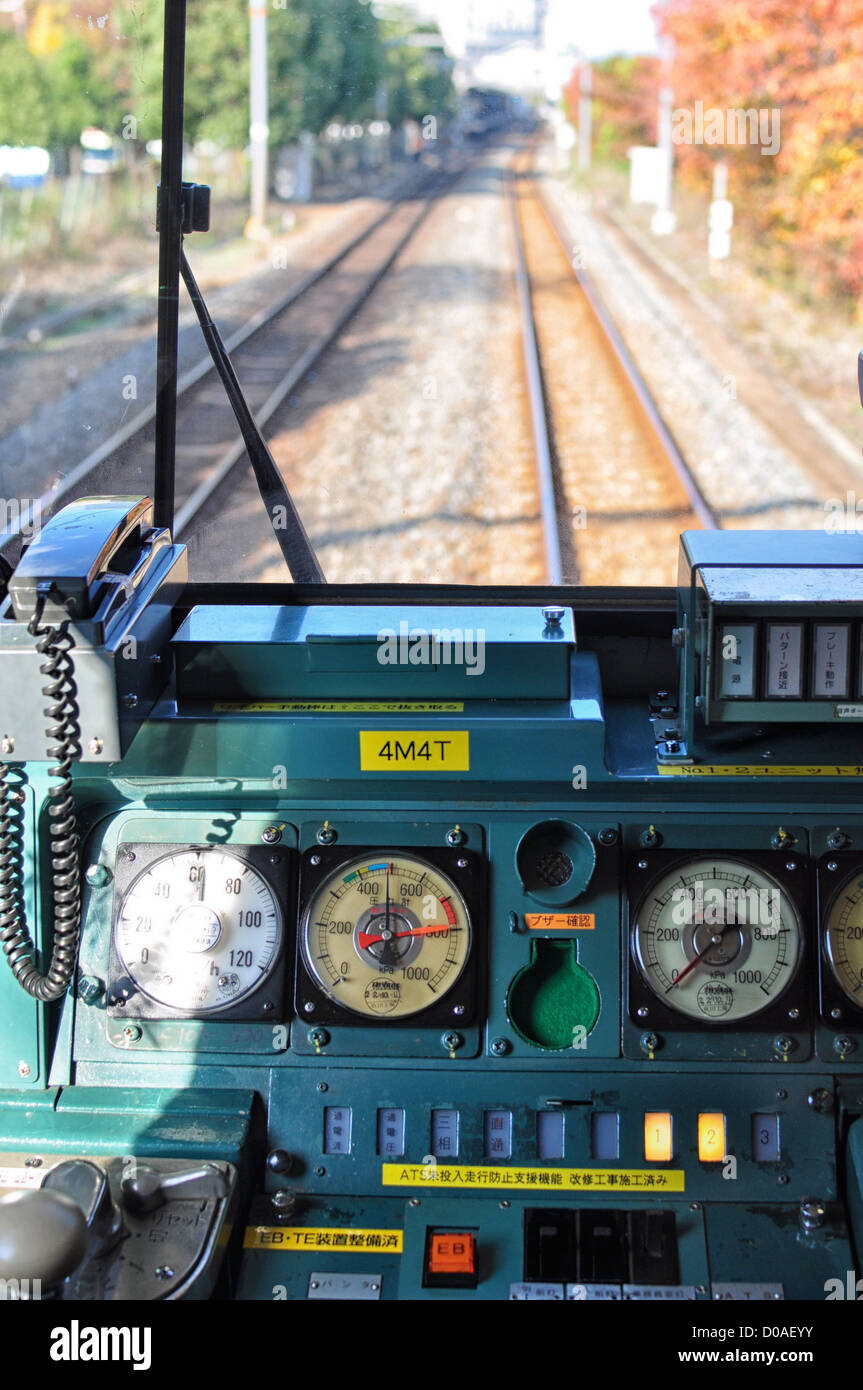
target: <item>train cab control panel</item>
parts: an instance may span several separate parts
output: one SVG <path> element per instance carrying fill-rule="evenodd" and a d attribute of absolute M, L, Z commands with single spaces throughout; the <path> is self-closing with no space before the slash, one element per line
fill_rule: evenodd
<path fill-rule="evenodd" d="M 190 585 L 184 552 L 140 498 L 95 498 L 60 510 L 5 583 L 0 612 L 0 1014 L 0 1279 L 37 1282 L 61 1299 L 821 1301 L 859 1265 L 863 1217 L 863 553 L 859 537 L 805 533 L 685 533 L 677 589 L 441 590 L 376 586 L 330 597 L 318 585 Z"/>

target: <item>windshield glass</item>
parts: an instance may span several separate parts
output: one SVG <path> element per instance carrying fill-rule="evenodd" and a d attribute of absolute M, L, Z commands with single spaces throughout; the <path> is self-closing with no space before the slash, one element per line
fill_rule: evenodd
<path fill-rule="evenodd" d="M 188 6 L 183 180 L 210 188 L 210 227 L 187 235 L 184 249 L 257 421 L 329 582 L 673 584 L 679 532 L 699 527 L 856 529 L 863 506 L 856 371 L 863 286 L 863 10 L 849 0 L 614 0 L 599 8 L 560 0 L 252 0 L 212 0 Z M 155 217 L 161 150 L 162 0 L 0 0 L 0 551 L 11 562 L 62 502 L 83 496 L 154 494 L 158 245 Z M 291 528 L 289 508 L 264 504 L 229 401 L 181 285 L 175 530 L 188 545 L 192 578 L 250 582 L 288 577 L 278 532 Z"/>

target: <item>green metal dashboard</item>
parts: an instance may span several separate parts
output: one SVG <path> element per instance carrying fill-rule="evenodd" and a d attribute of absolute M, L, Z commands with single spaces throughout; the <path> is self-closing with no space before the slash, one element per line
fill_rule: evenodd
<path fill-rule="evenodd" d="M 861 796 L 857 544 L 758 536 L 754 539 L 684 536 L 679 591 L 344 591 L 323 602 L 320 590 L 186 586 L 179 547 L 162 547 L 132 601 L 111 611 L 100 628 L 76 627 L 83 754 L 72 770 L 84 898 L 74 984 L 53 1003 L 31 998 L 0 970 L 0 1190 L 72 1195 L 88 1216 L 86 1253 L 55 1267 L 19 1240 L 5 1278 L 53 1280 L 60 1297 L 396 1300 L 823 1300 L 856 1269 L 863 1232 L 863 803 Z M 0 611 L 0 667 L 17 799 L 21 907 L 43 952 L 50 948 L 49 783 L 33 698 L 36 658 L 11 607 Z M 788 569 L 842 564 L 845 588 L 807 602 Z M 776 685 L 777 635 L 796 624 L 798 667 Z M 734 691 L 718 653 L 727 636 L 747 692 Z M 825 695 L 826 628 L 842 634 Z M 735 586 L 713 583 L 719 563 L 738 568 Z"/>

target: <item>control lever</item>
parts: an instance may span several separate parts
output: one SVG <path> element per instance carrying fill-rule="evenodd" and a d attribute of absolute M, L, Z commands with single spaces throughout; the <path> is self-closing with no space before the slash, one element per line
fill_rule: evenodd
<path fill-rule="evenodd" d="M 84 1214 L 75 1201 L 59 1192 L 47 1192 L 40 1188 L 13 1191 L 0 1198 L 0 1277 L 7 1286 L 28 1282 L 41 1284 L 43 1293 L 52 1290 L 77 1269 L 87 1253 L 89 1238 Z"/>
<path fill-rule="evenodd" d="M 204 1163 L 194 1168 L 166 1174 L 145 1166 L 139 1166 L 134 1174 L 122 1181 L 122 1194 L 124 1205 L 132 1214 L 145 1214 L 154 1210 L 171 1200 L 222 1199 L 228 1196 L 228 1184 L 226 1174 L 214 1165 Z"/>
<path fill-rule="evenodd" d="M 83 1212 L 89 1234 L 89 1245 L 91 1254 L 101 1254 L 113 1245 L 123 1232 L 122 1215 L 112 1199 L 109 1184 L 104 1170 L 94 1163 L 81 1159 L 63 1161 L 48 1172 L 40 1190 L 60 1194 L 73 1200 Z"/>

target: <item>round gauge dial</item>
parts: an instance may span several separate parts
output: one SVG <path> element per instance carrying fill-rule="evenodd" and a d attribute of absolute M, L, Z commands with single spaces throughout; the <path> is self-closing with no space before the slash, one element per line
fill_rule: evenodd
<path fill-rule="evenodd" d="M 702 1023 L 728 1025 L 754 1016 L 776 1001 L 793 979 L 802 948 L 801 924 L 791 901 L 775 878 L 756 866 L 724 858 L 704 857 L 671 868 L 649 888 L 639 903 L 631 932 L 634 958 L 645 983 L 668 1008 Z"/>
<path fill-rule="evenodd" d="M 841 883 L 829 907 L 824 927 L 824 947 L 828 963 L 838 984 L 848 998 L 859 1008 L 863 1008 L 863 868 L 859 866 Z"/>
<path fill-rule="evenodd" d="M 469 957 L 472 928 L 468 910 L 459 890 L 439 869 L 412 855 L 383 853 L 357 858 L 338 867 L 319 886 L 305 911 L 301 941 L 306 967 L 323 993 L 335 1004 L 370 1021 L 405 1018 L 438 1003 L 457 982 Z"/>
<path fill-rule="evenodd" d="M 222 850 L 188 850 L 158 858 L 135 879 L 123 897 L 115 928 L 115 948 L 129 977 L 141 992 L 160 1005 L 190 1013 L 213 1013 L 238 1003 L 258 988 L 276 963 L 282 940 L 282 913 L 274 894 L 262 875 L 247 861 Z"/>

